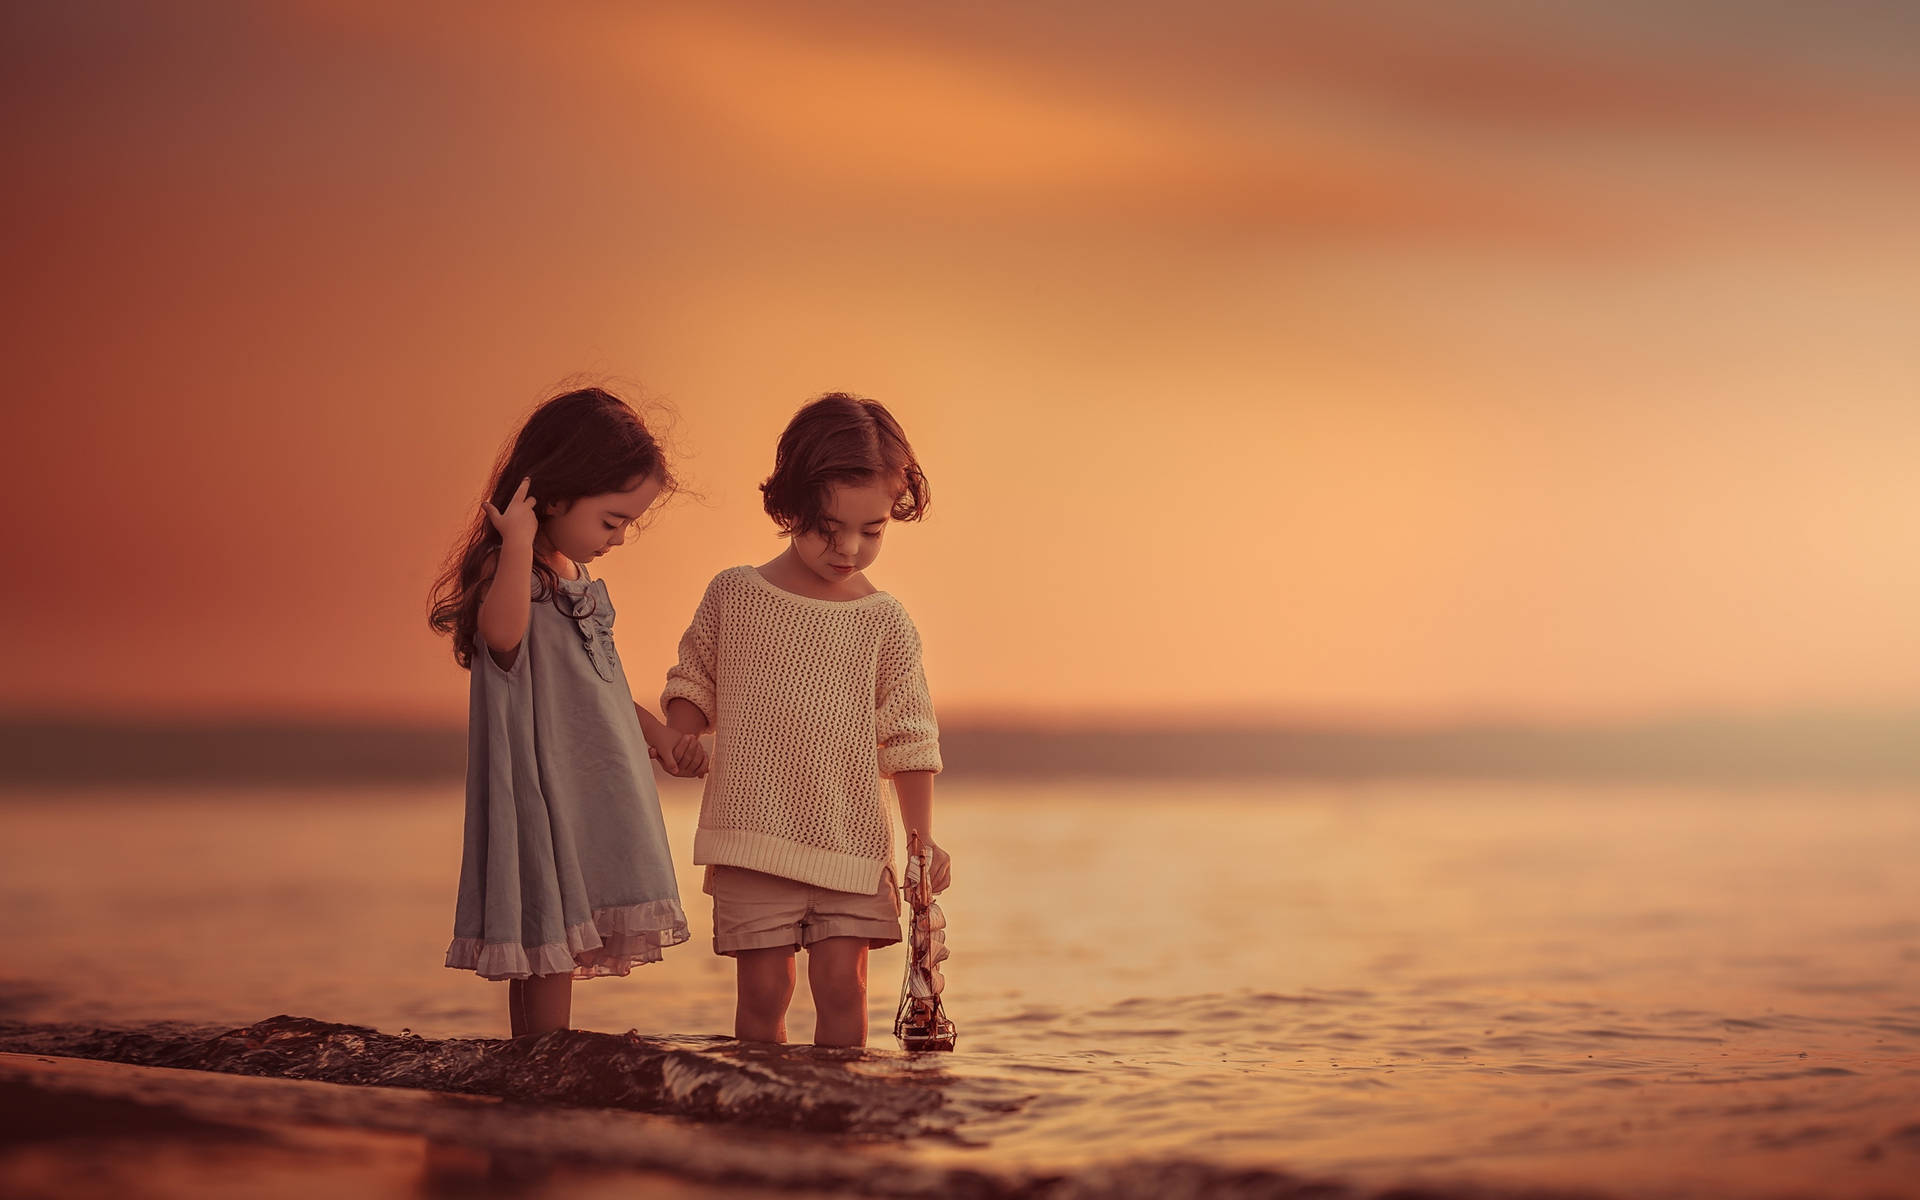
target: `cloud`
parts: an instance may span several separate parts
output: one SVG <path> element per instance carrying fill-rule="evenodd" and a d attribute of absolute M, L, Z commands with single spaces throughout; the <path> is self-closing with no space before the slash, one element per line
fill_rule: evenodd
<path fill-rule="evenodd" d="M 1865 210 L 1888 214 L 1920 184 L 1907 149 L 1920 134 L 1920 107 L 1880 76 L 1834 69 L 1853 43 L 1836 34 L 1820 63 L 1795 59 L 1797 41 L 1778 28 L 1719 40 L 1649 14 L 1625 17 L 1601 6 L 1557 6 L 1550 17 L 1485 1 L 1470 6 L 1337 8 L 1291 4 L 1209 7 L 1174 19 L 1140 5 L 1040 11 L 1030 6 L 886 7 L 883 22 L 869 5 L 578 6 L 559 19 L 498 9 L 451 32 L 491 56 L 541 64 L 551 84 L 596 92 L 603 139 L 676 140 L 675 170 L 751 206 L 960 219 L 1164 225 L 1309 239 L 1418 240 L 1600 252 L 1842 226 Z M 448 54 L 448 30 L 412 16 L 369 18 L 413 22 L 421 50 Z"/>

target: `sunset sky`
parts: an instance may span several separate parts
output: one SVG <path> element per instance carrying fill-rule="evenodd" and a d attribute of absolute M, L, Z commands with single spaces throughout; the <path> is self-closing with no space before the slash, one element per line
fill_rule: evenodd
<path fill-rule="evenodd" d="M 1161 5 L 1071 4 L 11 4 L 0 15 L 7 162 L 7 457 L 12 468 L 3 707 L 15 712 L 336 715 L 459 720 L 466 680 L 425 624 L 427 588 L 517 420 L 544 395 L 580 377 L 672 406 L 675 464 L 700 495 L 671 503 L 637 542 L 602 560 L 636 697 L 650 705 L 691 608 L 714 571 L 779 551 L 755 492 L 787 416 L 821 390 L 849 389 L 887 402 L 913 439 L 934 486 L 930 521 L 894 530 L 872 577 L 915 614 L 942 716 L 1588 720 L 1687 712 L 1920 705 L 1920 56 L 1920 9 L 1622 0 Z"/>

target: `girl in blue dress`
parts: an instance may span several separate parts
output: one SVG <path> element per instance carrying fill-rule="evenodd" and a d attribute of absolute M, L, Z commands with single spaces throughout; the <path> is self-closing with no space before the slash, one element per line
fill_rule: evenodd
<path fill-rule="evenodd" d="M 464 849 L 453 930 L 444 965 L 509 982 L 509 1022 L 514 1037 L 569 1027 L 572 980 L 627 973 L 688 938 L 649 758 L 676 774 L 705 773 L 697 737 L 676 734 L 633 700 L 613 639 L 615 612 L 604 581 L 590 577 L 587 564 L 625 543 L 642 516 L 675 485 L 660 448 L 634 409 L 604 390 L 589 387 L 553 397 L 528 418 L 492 475 L 484 503 L 434 588 L 431 626 L 452 637 L 454 657 L 471 675 Z"/>

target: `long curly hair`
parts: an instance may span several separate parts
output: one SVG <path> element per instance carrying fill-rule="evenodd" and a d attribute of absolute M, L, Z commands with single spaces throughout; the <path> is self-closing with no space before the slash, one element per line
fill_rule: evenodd
<path fill-rule="evenodd" d="M 541 403 L 528 417 L 492 469 L 485 494 L 496 510 L 505 511 L 522 479 L 531 479 L 529 493 L 541 505 L 631 489 L 644 479 L 659 478 L 662 499 L 679 489 L 660 445 L 633 407 L 601 387 L 586 387 L 564 392 Z M 478 503 L 472 521 L 450 553 L 430 592 L 429 626 L 437 633 L 451 634 L 455 661 L 470 670 L 475 651 L 479 608 L 490 563 L 503 541 Z M 560 604 L 557 573 L 536 555 L 533 601 Z"/>

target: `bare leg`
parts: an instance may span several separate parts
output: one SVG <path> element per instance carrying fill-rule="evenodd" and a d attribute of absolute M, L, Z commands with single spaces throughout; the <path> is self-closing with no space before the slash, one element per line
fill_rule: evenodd
<path fill-rule="evenodd" d="M 517 1038 L 525 1035 L 527 1031 L 524 979 L 513 979 L 509 981 L 508 999 L 511 1036 Z"/>
<path fill-rule="evenodd" d="M 572 979 L 570 971 L 548 975 L 534 975 L 524 981 L 525 1034 L 537 1036 L 548 1031 L 569 1029 Z"/>
<path fill-rule="evenodd" d="M 867 938 L 842 936 L 826 938 L 809 946 L 809 981 L 817 1015 L 814 1043 L 821 1046 L 865 1046 L 868 1034 L 867 995 L 867 976 L 869 945 Z"/>
<path fill-rule="evenodd" d="M 737 997 L 735 1037 L 741 1041 L 783 1042 L 787 1040 L 786 1013 L 795 985 L 794 948 L 787 946 L 737 952 Z"/>

